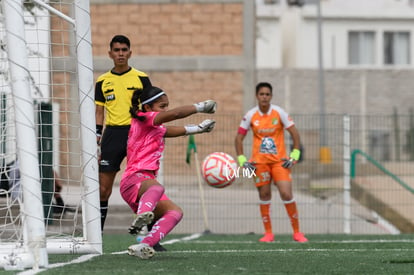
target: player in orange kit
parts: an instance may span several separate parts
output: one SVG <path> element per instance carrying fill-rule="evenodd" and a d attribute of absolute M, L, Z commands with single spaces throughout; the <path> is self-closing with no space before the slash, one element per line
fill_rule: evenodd
<path fill-rule="evenodd" d="M 260 205 L 260 211 L 265 231 L 264 236 L 258 241 L 265 242 L 270 242 L 274 241 L 274 236 L 270 216 L 271 194 L 271 182 L 273 181 L 278 189 L 288 215 L 290 219 L 293 231 L 293 240 L 300 242 L 307 242 L 308 240 L 299 229 L 299 222 L 296 202 L 293 196 L 291 174 L 290 168 L 300 159 L 300 135 L 293 121 L 285 110 L 278 106 L 271 104 L 272 95 L 272 87 L 270 83 L 263 82 L 256 85 L 256 97 L 258 105 L 247 112 L 243 118 L 239 127 L 235 140 L 236 151 L 238 158 L 238 162 L 240 166 L 248 169 L 255 169 L 255 185 L 259 193 Z M 248 161 L 244 154 L 243 147 L 243 141 L 247 133 L 251 129 L 253 134 L 252 158 Z M 288 158 L 286 151 L 284 140 L 284 129 L 288 131 L 293 141 L 293 148 Z"/>

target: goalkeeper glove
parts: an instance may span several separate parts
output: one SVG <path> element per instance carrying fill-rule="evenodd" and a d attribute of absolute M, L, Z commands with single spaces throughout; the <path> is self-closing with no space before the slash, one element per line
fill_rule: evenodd
<path fill-rule="evenodd" d="M 281 159 L 284 161 L 282 165 L 282 167 L 286 168 L 290 168 L 294 166 L 293 165 L 297 163 L 300 157 L 300 153 L 301 153 L 299 149 L 293 149 L 289 156 L 289 159 L 283 158 Z"/>
<path fill-rule="evenodd" d="M 211 100 L 208 100 L 201 102 L 194 104 L 195 108 L 196 107 L 197 112 L 202 113 L 215 113 L 217 104 L 215 101 Z"/>
<path fill-rule="evenodd" d="M 211 132 L 213 129 L 215 125 L 215 121 L 213 120 L 208 119 L 206 120 L 197 125 L 188 125 L 184 126 L 184 127 L 186 131 L 186 135 L 195 134 L 206 132 Z"/>
<path fill-rule="evenodd" d="M 253 162 L 248 162 L 246 157 L 244 155 L 240 155 L 236 158 L 238 159 L 239 166 L 249 170 L 250 172 L 254 172 L 256 169 L 256 168 Z"/>

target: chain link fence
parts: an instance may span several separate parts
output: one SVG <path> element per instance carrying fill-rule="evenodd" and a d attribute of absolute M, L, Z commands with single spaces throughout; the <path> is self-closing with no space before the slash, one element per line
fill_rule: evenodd
<path fill-rule="evenodd" d="M 402 115 L 395 114 L 366 116 L 328 115 L 322 117 L 318 115 L 292 115 L 300 132 L 303 149 L 303 160 L 293 168 L 294 195 L 298 204 L 301 229 L 306 233 L 324 234 L 337 233 L 368 234 L 392 234 L 414 231 L 414 216 L 410 210 L 414 205 L 412 188 L 414 188 L 414 119 L 412 114 Z M 175 231 L 185 233 L 208 231 L 216 233 L 262 233 L 263 229 L 259 209 L 259 197 L 251 179 L 239 178 L 229 187 L 222 189 L 215 189 L 203 183 L 198 183 L 195 158 L 201 163 L 204 157 L 210 153 L 218 151 L 229 153 L 235 157 L 234 140 L 241 117 L 237 114 L 213 115 L 217 122 L 214 131 L 208 134 L 196 135 L 197 153 L 192 156 L 190 164 L 185 163 L 188 137 L 166 139 L 166 148 L 160 178 L 166 186 L 167 194 L 183 208 L 185 217 Z M 276 188 L 272 190 L 272 218 L 275 234 L 291 233 L 291 229 L 288 218 Z M 200 114 L 179 123 L 196 123 L 206 117 Z M 251 133 L 245 140 L 245 151 L 248 156 L 251 143 Z M 291 146 L 290 138 L 286 131 L 286 145 Z M 354 166 L 353 175 L 349 175 L 350 165 Z M 350 191 L 347 186 L 348 178 L 350 182 Z"/>

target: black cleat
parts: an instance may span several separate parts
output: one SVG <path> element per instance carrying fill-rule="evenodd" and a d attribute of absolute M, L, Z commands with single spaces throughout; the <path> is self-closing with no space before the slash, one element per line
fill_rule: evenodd
<path fill-rule="evenodd" d="M 164 247 L 158 242 L 159 243 L 156 243 L 153 247 L 154 250 L 158 252 L 164 252 L 168 250 Z"/>
<path fill-rule="evenodd" d="M 55 214 L 59 214 L 72 213 L 76 212 L 76 207 L 74 206 L 62 205 L 64 206 L 58 205 L 53 205 L 53 213 Z"/>

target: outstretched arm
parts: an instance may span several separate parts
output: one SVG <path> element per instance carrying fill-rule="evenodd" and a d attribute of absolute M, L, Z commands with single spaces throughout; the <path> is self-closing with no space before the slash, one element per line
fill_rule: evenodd
<path fill-rule="evenodd" d="M 176 126 L 168 126 L 167 129 L 167 133 L 166 131 L 165 137 L 174 137 L 186 135 L 203 133 L 212 131 L 215 125 L 215 121 L 213 120 L 207 119 L 200 123 L 200 124 L 196 125 Z"/>
<path fill-rule="evenodd" d="M 173 137 L 184 136 L 186 134 L 186 130 L 185 130 L 184 126 L 166 126 L 167 130 L 165 136 L 166 137 Z"/>
<path fill-rule="evenodd" d="M 216 109 L 216 102 L 212 100 L 208 100 L 206 101 L 197 103 L 193 105 L 182 106 L 163 112 L 158 113 L 154 120 L 154 125 L 158 125 L 175 120 L 184 118 L 196 113 L 214 113 Z"/>
<path fill-rule="evenodd" d="M 156 125 L 160 125 L 164 123 L 184 118 L 196 113 L 196 109 L 195 106 L 191 105 L 188 105 L 179 107 L 163 112 L 159 112 L 154 119 L 154 124 Z"/>

